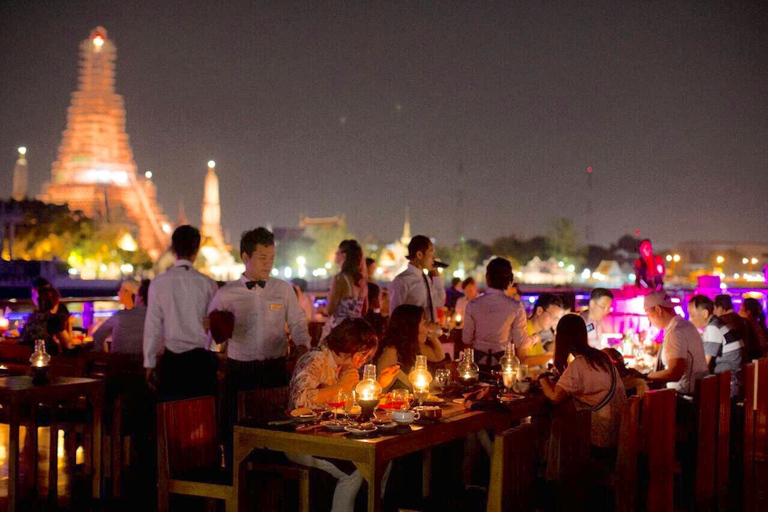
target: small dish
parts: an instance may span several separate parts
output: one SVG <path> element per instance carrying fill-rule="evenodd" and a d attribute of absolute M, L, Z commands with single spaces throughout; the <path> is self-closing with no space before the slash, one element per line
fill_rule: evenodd
<path fill-rule="evenodd" d="M 509 403 L 521 400 L 525 398 L 525 397 L 521 395 L 511 394 L 501 394 L 496 397 L 498 398 L 500 402 L 505 403 Z"/>
<path fill-rule="evenodd" d="M 379 429 L 375 426 L 371 429 L 362 429 L 358 427 L 348 426 L 344 428 L 344 430 L 354 436 L 364 436 L 369 435 L 377 431 Z"/>
<path fill-rule="evenodd" d="M 335 432 L 343 431 L 349 426 L 349 422 L 342 420 L 327 420 L 329 421 L 324 421 L 320 423 L 320 425 L 331 431 L 337 431 Z"/>

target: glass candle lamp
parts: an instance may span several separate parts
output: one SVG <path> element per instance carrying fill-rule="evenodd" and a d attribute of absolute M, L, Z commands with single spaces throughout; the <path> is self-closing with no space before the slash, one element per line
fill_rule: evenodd
<path fill-rule="evenodd" d="M 414 397 L 418 400 L 420 405 L 421 405 L 428 395 L 429 386 L 433 379 L 433 378 L 427 368 L 427 360 L 425 355 L 417 355 L 414 368 L 409 375 L 409 380 L 413 388 Z"/>
<path fill-rule="evenodd" d="M 370 418 L 379 402 L 382 389 L 381 385 L 377 382 L 376 367 L 374 364 L 364 365 L 363 377 L 357 385 L 355 389 L 357 396 L 357 400 L 362 410 L 360 421 L 366 421 Z"/>
<path fill-rule="evenodd" d="M 462 359 L 457 368 L 459 379 L 465 386 L 471 386 L 477 382 L 479 375 L 479 368 L 474 359 L 474 350 L 471 348 L 464 348 Z"/>
<path fill-rule="evenodd" d="M 44 340 L 36 340 L 35 345 L 35 350 L 30 357 L 30 361 L 33 380 L 33 384 L 38 385 L 48 383 L 48 370 L 51 359 L 51 356 L 46 352 Z"/>

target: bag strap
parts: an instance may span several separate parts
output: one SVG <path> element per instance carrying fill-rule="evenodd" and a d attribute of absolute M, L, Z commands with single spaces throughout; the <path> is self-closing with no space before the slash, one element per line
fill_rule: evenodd
<path fill-rule="evenodd" d="M 611 388 L 601 402 L 594 406 L 589 405 L 575 397 L 572 397 L 583 405 L 590 411 L 595 412 L 603 408 L 609 404 L 615 394 L 617 386 L 617 371 L 613 363 L 611 363 L 611 373 L 612 379 Z"/>

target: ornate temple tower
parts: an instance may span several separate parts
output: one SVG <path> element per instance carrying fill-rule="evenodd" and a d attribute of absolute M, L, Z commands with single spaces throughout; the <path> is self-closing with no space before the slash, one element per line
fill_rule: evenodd
<path fill-rule="evenodd" d="M 204 195 L 202 209 L 202 222 L 201 233 L 204 238 L 208 238 L 216 246 L 225 246 L 222 232 L 219 187 L 219 182 L 218 177 L 215 171 L 215 162 L 212 160 L 208 162 L 208 169 L 205 180 L 204 187 Z"/>
<path fill-rule="evenodd" d="M 23 200 L 28 197 L 28 167 L 25 155 L 27 151 L 26 146 L 18 148 L 19 157 L 17 160 L 13 170 L 13 178 L 12 199 L 19 201 Z"/>
<path fill-rule="evenodd" d="M 51 182 L 44 184 L 40 200 L 55 203 L 68 203 L 72 210 L 80 209 L 88 216 L 105 222 L 123 225 L 131 229 L 138 238 L 140 247 L 156 259 L 168 247 L 171 227 L 156 200 L 156 188 L 149 178 L 139 177 L 125 129 L 125 112 L 123 98 L 115 92 L 115 68 L 116 48 L 103 27 L 97 27 L 80 45 L 80 67 L 78 89 L 73 93 L 57 161 L 53 164 Z"/>

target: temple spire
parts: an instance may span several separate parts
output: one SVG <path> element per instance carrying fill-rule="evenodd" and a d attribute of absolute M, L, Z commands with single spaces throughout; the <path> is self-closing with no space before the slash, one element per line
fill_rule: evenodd
<path fill-rule="evenodd" d="M 13 179 L 12 198 L 17 201 L 21 201 L 28 197 L 28 166 L 26 158 L 27 147 L 19 147 L 18 152 L 19 156 L 13 170 Z"/>
<path fill-rule="evenodd" d="M 221 224 L 221 211 L 220 206 L 219 183 L 217 175 L 215 171 L 215 162 L 212 160 L 208 162 L 208 171 L 205 178 L 204 193 L 202 212 L 202 224 L 201 233 L 203 237 L 212 240 L 216 246 L 224 246 Z"/>
<path fill-rule="evenodd" d="M 189 224 L 189 222 L 185 212 L 183 197 L 179 197 L 179 205 L 176 222 L 176 227 Z"/>
<path fill-rule="evenodd" d="M 401 238 L 401 243 L 406 246 L 410 243 L 411 237 L 410 215 L 410 211 L 409 207 L 405 207 L 405 219 L 404 223 L 403 234 Z"/>

